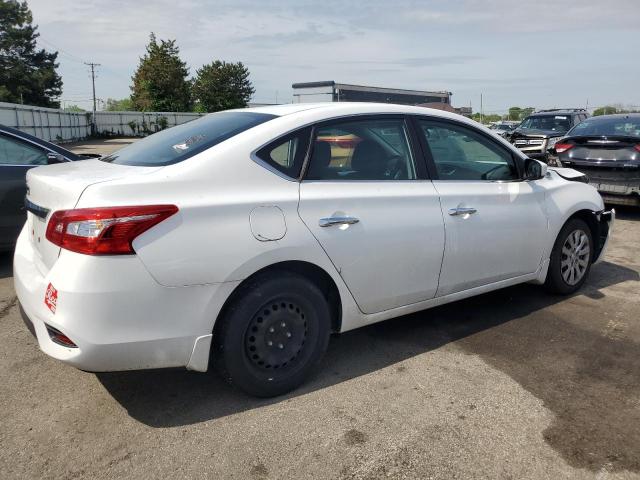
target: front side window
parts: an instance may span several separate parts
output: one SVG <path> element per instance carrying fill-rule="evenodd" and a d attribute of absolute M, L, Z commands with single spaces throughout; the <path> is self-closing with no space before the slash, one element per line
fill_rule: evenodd
<path fill-rule="evenodd" d="M 0 165 L 44 165 L 48 164 L 46 152 L 42 149 L 0 134 Z"/>
<path fill-rule="evenodd" d="M 467 180 L 504 181 L 515 180 L 519 178 L 515 163 L 510 153 L 481 134 L 474 131 L 470 128 L 448 123 L 429 120 L 419 120 L 419 131 L 423 135 L 432 156 L 439 180 Z"/>
<path fill-rule="evenodd" d="M 407 129 L 404 120 L 400 118 L 386 119 L 371 119 L 349 120 L 317 128 L 309 167 L 305 178 L 311 180 L 413 180 L 417 178 L 415 164 L 411 151 Z"/>
<path fill-rule="evenodd" d="M 117 164 L 137 166 L 163 166 L 178 163 L 247 130 L 274 118 L 274 115 L 251 112 L 233 111 L 229 112 L 219 112 L 207 115 L 196 120 L 167 129 L 149 136 L 128 146 L 100 160 Z"/>

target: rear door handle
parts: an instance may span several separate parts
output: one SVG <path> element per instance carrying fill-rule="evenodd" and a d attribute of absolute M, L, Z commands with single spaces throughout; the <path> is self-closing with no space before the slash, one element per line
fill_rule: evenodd
<path fill-rule="evenodd" d="M 462 215 L 473 214 L 477 212 L 476 208 L 470 207 L 456 207 L 458 208 L 453 208 L 449 210 L 449 215 L 454 216 L 458 216 Z"/>
<path fill-rule="evenodd" d="M 319 227 L 328 227 L 336 225 L 346 225 L 355 224 L 359 222 L 358 218 L 346 216 L 338 216 L 334 217 L 321 218 L 319 221 Z"/>

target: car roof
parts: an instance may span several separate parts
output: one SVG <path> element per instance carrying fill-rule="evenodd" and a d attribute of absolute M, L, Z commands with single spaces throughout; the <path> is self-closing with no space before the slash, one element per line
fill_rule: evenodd
<path fill-rule="evenodd" d="M 611 119 L 618 118 L 618 119 L 623 118 L 631 118 L 636 119 L 640 118 L 640 113 L 621 113 L 619 114 L 613 114 L 594 116 L 590 118 L 589 117 L 589 121 L 595 121 Z"/>
<path fill-rule="evenodd" d="M 64 148 L 50 142 L 41 139 L 25 132 L 0 124 L 0 133 L 5 133 L 38 145 L 42 147 L 50 150 L 56 153 L 58 153 L 69 159 L 74 160 L 81 158 L 80 156 Z"/>
<path fill-rule="evenodd" d="M 538 116 L 559 115 L 571 115 L 584 114 L 589 113 L 585 110 L 563 109 L 557 110 L 544 110 L 532 113 L 528 116 Z"/>
<path fill-rule="evenodd" d="M 386 103 L 360 102 L 322 102 L 320 103 L 306 103 L 266 106 L 237 109 L 234 111 L 246 111 L 258 113 L 263 113 L 281 117 L 299 113 L 312 113 L 316 116 L 321 116 L 326 118 L 344 116 L 354 114 L 404 114 L 427 115 L 460 120 L 472 124 L 477 125 L 477 123 L 461 115 L 437 109 L 424 107 Z"/>

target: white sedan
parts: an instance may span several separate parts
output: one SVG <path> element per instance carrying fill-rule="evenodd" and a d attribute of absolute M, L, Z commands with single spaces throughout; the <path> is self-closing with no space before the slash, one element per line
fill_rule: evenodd
<path fill-rule="evenodd" d="M 278 395 L 296 387 L 318 367 L 332 332 L 340 332 L 519 283 L 535 282 L 563 295 L 574 292 L 585 282 L 592 263 L 602 259 L 615 212 L 606 212 L 601 197 L 582 175 L 570 169 L 548 169 L 474 122 L 450 113 L 417 107 L 360 103 L 286 105 L 221 112 L 150 136 L 103 159 L 41 167 L 28 171 L 27 222 L 19 237 L 14 258 L 15 287 L 28 324 L 46 354 L 84 370 L 97 371 L 179 367 L 205 372 L 211 364 L 242 391 L 261 396 Z"/>

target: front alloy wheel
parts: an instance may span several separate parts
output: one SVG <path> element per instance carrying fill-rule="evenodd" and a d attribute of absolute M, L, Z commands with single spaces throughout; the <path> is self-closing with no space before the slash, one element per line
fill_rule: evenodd
<path fill-rule="evenodd" d="M 593 257 L 593 242 L 590 228 L 583 220 L 575 218 L 568 221 L 561 230 L 557 238 L 550 256 L 550 262 L 545 285 L 547 289 L 555 293 L 569 294 L 578 290 L 586 280 L 590 269 Z"/>
<path fill-rule="evenodd" d="M 581 229 L 577 229 L 569 233 L 562 248 L 561 257 L 561 273 L 563 278 L 568 285 L 575 285 L 580 282 L 585 275 L 589 266 L 591 252 L 590 247 L 590 241 L 586 232 Z"/>

